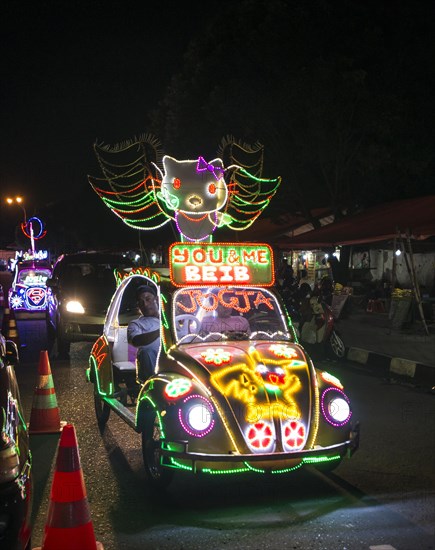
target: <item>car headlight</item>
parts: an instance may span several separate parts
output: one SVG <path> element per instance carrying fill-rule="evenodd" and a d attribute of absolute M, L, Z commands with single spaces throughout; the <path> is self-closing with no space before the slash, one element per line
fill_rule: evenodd
<path fill-rule="evenodd" d="M 179 417 L 180 423 L 184 430 L 190 435 L 196 437 L 202 437 L 209 433 L 213 428 L 215 423 L 214 416 L 214 408 L 210 401 L 204 397 L 199 395 L 190 395 L 183 400 L 182 406 L 179 410 Z"/>
<path fill-rule="evenodd" d="M 83 314 L 86 312 L 85 311 L 81 303 L 78 301 L 71 300 L 66 303 L 66 311 L 70 312 L 71 313 Z"/>
<path fill-rule="evenodd" d="M 338 427 L 346 424 L 349 420 L 352 414 L 348 397 L 338 388 L 326 388 L 322 394 L 321 403 L 322 412 L 325 419 L 328 422 L 332 425 Z"/>

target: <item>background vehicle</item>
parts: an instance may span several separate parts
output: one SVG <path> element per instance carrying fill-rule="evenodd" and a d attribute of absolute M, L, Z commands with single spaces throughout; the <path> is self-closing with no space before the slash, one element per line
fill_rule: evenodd
<path fill-rule="evenodd" d="M 283 297 L 288 311 L 291 317 L 300 339 L 301 343 L 315 356 L 326 358 L 342 359 L 345 355 L 346 350 L 345 345 L 335 325 L 335 321 L 331 307 L 323 298 L 322 295 L 313 294 L 309 285 L 304 283 L 292 292 L 283 293 Z"/>
<path fill-rule="evenodd" d="M 51 275 L 51 266 L 47 263 L 29 261 L 17 263 L 14 276 L 11 287 L 8 294 L 9 307 L 16 312 L 24 311 L 31 312 L 45 311 L 47 308 L 47 292 L 46 281 Z"/>
<path fill-rule="evenodd" d="M 18 353 L 16 345 L 11 341 L 6 341 L 0 332 L 0 410 L 1 426 L 0 449 L 0 548 L 7 550 L 31 550 L 31 542 L 32 480 L 31 470 L 33 466 L 29 449 L 29 437 L 20 400 L 20 396 L 14 368 L 18 363 Z"/>
<path fill-rule="evenodd" d="M 63 255 L 57 260 L 53 268 L 52 277 L 47 280 L 48 294 L 48 305 L 46 317 L 48 335 L 50 340 L 55 340 L 59 357 L 68 357 L 71 342 L 92 341 L 101 333 L 110 300 L 116 287 L 114 275 L 114 269 L 130 268 L 133 264 L 129 259 L 119 254 L 110 254 L 95 252 L 84 252 L 73 254 Z"/>
<path fill-rule="evenodd" d="M 94 385 L 94 403 L 98 423 L 103 429 L 112 410 L 141 435 L 145 471 L 151 486 L 161 487 L 168 484 L 175 470 L 194 473 L 225 474 L 249 472 L 259 474 L 286 474 L 308 464 L 324 469 L 332 469 L 358 448 L 358 427 L 351 425 L 351 405 L 339 380 L 330 374 L 317 370 L 306 351 L 298 343 L 278 295 L 270 288 L 245 284 L 251 278 L 248 267 L 241 271 L 243 281 L 233 281 L 232 287 L 206 284 L 201 278 L 200 258 L 206 258 L 207 245 L 182 243 L 173 254 L 181 264 L 195 249 L 196 266 L 187 261 L 188 270 L 172 266 L 168 272 L 145 270 L 141 275 L 136 269 L 122 278 L 109 307 L 103 333 L 92 347 L 87 376 Z M 136 381 L 135 348 L 131 349 L 126 336 L 128 323 L 138 315 L 135 302 L 136 288 L 142 284 L 155 285 L 159 297 L 162 332 L 160 353 L 155 374 L 141 385 Z M 219 305 L 233 309 L 232 314 L 249 321 L 249 330 L 228 330 L 223 319 L 220 331 L 209 332 L 203 329 L 208 319 L 217 319 Z M 210 266 L 202 272 L 209 281 L 219 270 L 224 278 L 237 271 L 234 265 L 235 245 L 219 243 L 219 249 L 228 251 L 231 265 Z M 197 283 L 177 287 L 177 272 L 182 278 L 187 272 Z"/>
<path fill-rule="evenodd" d="M 0 330 L 3 325 L 4 311 L 5 303 L 4 292 L 2 284 L 0 284 Z"/>

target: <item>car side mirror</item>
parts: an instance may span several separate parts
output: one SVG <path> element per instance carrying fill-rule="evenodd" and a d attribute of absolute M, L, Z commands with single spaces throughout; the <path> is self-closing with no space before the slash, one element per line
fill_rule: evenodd
<path fill-rule="evenodd" d="M 47 287 L 52 288 L 56 288 L 57 286 L 57 279 L 52 278 L 48 278 L 45 283 Z"/>

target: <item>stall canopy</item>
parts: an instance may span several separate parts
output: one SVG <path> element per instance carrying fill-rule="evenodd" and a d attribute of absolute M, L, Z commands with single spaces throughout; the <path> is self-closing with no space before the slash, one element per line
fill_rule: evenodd
<path fill-rule="evenodd" d="M 323 227 L 292 236 L 287 234 L 273 239 L 274 246 L 283 249 L 303 249 L 326 248 L 342 245 L 351 245 L 390 240 L 400 236 L 408 236 L 412 239 L 425 239 L 435 235 L 435 195 L 395 201 L 378 205 L 324 226 Z"/>
<path fill-rule="evenodd" d="M 313 224 L 300 212 L 290 212 L 271 218 L 264 218 L 260 217 L 245 231 L 243 231 L 243 238 L 244 242 L 255 241 L 270 242 L 279 239 L 288 235 L 294 236 L 313 229 Z M 320 225 L 331 223 L 334 219 L 331 208 L 327 207 L 315 208 L 310 210 L 310 214 L 312 218 L 317 220 Z"/>

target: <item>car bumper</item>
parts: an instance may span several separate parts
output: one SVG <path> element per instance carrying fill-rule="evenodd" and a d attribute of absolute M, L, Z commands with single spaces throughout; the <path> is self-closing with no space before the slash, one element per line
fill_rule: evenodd
<path fill-rule="evenodd" d="M 81 315 L 70 314 L 62 316 L 60 324 L 62 336 L 65 341 L 73 342 L 90 341 L 95 341 L 103 332 L 104 323 L 105 319 L 105 315 Z"/>
<path fill-rule="evenodd" d="M 72 342 L 89 341 L 93 341 L 97 339 L 103 332 L 103 323 L 95 325 L 86 323 L 70 322 L 66 322 L 65 327 L 64 340 Z"/>
<path fill-rule="evenodd" d="M 313 465 L 336 460 L 339 461 L 346 456 L 350 458 L 359 447 L 359 437 L 360 431 L 359 422 L 350 430 L 348 439 L 340 443 L 328 446 L 291 452 L 255 454 L 219 454 L 197 453 L 189 451 L 187 442 L 175 442 L 163 441 L 161 453 L 163 465 L 171 467 L 189 468 L 195 473 L 203 472 L 208 473 L 224 473 L 228 471 L 249 471 L 261 473 L 280 473 L 293 470 L 305 465 Z"/>

